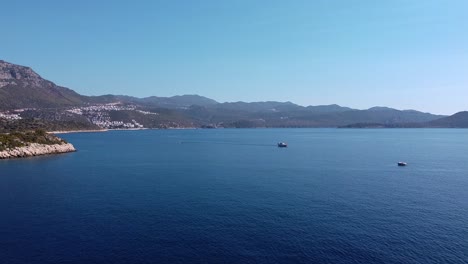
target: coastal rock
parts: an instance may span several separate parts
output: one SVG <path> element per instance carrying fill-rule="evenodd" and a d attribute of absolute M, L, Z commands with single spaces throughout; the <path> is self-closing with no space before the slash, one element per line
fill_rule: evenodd
<path fill-rule="evenodd" d="M 39 156 L 40 155 L 55 154 L 71 152 L 77 151 L 76 150 L 73 145 L 69 143 L 61 144 L 54 144 L 50 145 L 34 143 L 32 143 L 27 146 L 19 147 L 12 149 L 8 149 L 0 152 L 0 159 L 16 158 L 23 157 Z"/>

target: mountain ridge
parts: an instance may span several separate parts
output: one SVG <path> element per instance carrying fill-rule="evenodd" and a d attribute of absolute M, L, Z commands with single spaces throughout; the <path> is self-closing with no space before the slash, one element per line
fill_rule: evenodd
<path fill-rule="evenodd" d="M 83 99 L 83 96 L 68 88 L 59 86 L 52 82 L 44 79 L 30 68 L 29 67 L 17 65 L 0 60 L 0 109 L 17 108 L 31 108 L 40 107 L 44 108 L 51 107 L 73 106 L 81 103 Z"/>
<path fill-rule="evenodd" d="M 245 102 L 241 101 L 225 102 L 218 102 L 213 99 L 195 94 L 190 94 L 176 95 L 168 97 L 153 96 L 143 97 L 137 97 L 129 95 L 118 95 L 110 94 L 94 96 L 81 95 L 70 89 L 56 84 L 43 78 L 28 66 L 22 66 L 0 60 L 0 89 L 9 85 L 18 86 L 22 85 L 31 87 L 44 86 L 59 89 L 61 92 L 66 91 L 72 93 L 77 98 L 66 98 L 70 99 L 70 105 L 82 103 L 109 103 L 121 101 L 155 103 L 159 103 L 173 107 L 183 106 L 187 107 L 191 105 L 202 105 L 200 106 L 221 104 L 226 105 L 234 105 L 239 104 L 252 106 L 256 105 L 287 106 L 317 110 L 317 112 L 339 112 L 353 110 L 364 110 L 366 109 L 355 109 L 335 104 L 325 105 L 312 105 L 304 106 L 293 103 L 289 101 L 284 102 L 280 101 L 267 101 Z M 375 106 L 366 110 L 372 111 L 396 110 L 399 111 L 414 111 L 421 112 L 416 110 L 400 110 L 388 107 L 380 106 Z M 269 110 L 259 106 L 254 106 L 264 110 Z M 26 108 L 32 105 L 25 105 Z M 59 107 L 63 105 L 55 105 Z M 51 102 L 49 105 L 53 105 Z M 182 101 L 185 103 L 180 103 Z"/>
<path fill-rule="evenodd" d="M 363 124 L 368 123 L 388 125 L 406 124 L 406 125 L 414 123 L 440 125 L 450 123 L 445 121 L 434 122 L 437 120 L 448 116 L 436 115 L 415 110 L 402 110 L 381 106 L 377 106 L 362 110 L 333 104 L 312 106 L 303 106 L 290 102 L 265 101 L 255 102 L 218 102 L 210 98 L 194 94 L 179 95 L 168 97 L 151 96 L 142 98 L 125 95 L 115 95 L 111 94 L 96 96 L 88 96 L 79 94 L 68 88 L 63 87 L 43 78 L 29 67 L 17 65 L 0 60 L 0 109 L 5 111 L 24 108 L 43 109 L 67 109 L 71 107 L 85 107 L 93 105 L 111 104 L 134 105 L 134 111 L 161 113 L 160 118 L 152 118 L 151 122 L 143 118 L 147 124 L 157 124 L 153 122 L 170 122 L 170 117 L 175 117 L 186 126 L 191 126 L 256 127 L 338 127 L 353 124 Z M 142 118 L 140 114 L 129 114 L 127 119 L 131 120 L 130 116 Z M 41 118 L 45 116 L 54 116 L 50 114 L 40 114 Z M 125 117 L 112 113 L 111 117 Z M 70 121 L 70 114 L 66 114 L 66 120 Z M 35 118 L 30 112 L 28 118 Z"/>

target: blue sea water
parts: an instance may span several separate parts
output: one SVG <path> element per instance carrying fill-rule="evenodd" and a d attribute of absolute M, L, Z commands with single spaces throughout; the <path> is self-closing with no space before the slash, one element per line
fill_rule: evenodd
<path fill-rule="evenodd" d="M 0 263 L 307 263 L 468 263 L 468 130 L 446 129 L 225 129 L 213 130 L 156 130 L 66 134 L 62 136 L 75 145 L 79 152 L 60 155 L 0 161 Z M 288 141 L 289 148 L 276 148 L 277 141 Z M 396 167 L 398 161 L 408 161 L 408 167 Z"/>

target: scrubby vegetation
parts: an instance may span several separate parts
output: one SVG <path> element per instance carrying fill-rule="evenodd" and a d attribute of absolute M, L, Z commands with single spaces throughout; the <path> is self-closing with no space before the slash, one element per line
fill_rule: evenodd
<path fill-rule="evenodd" d="M 31 119 L 13 120 L 6 120 L 0 119 L 0 133 L 10 133 L 16 131 L 33 131 L 38 129 L 48 131 L 62 131 L 85 130 L 96 130 L 100 129 L 99 127 L 88 122 L 88 123 L 76 121 L 49 121 L 36 118 L 29 118 Z"/>
<path fill-rule="evenodd" d="M 46 144 L 48 145 L 57 144 L 61 144 L 66 143 L 66 141 L 55 136 L 51 134 L 47 134 L 45 130 L 39 129 L 38 130 L 25 132 L 14 132 L 7 134 L 0 134 L 0 151 L 24 146 L 30 143 Z"/>

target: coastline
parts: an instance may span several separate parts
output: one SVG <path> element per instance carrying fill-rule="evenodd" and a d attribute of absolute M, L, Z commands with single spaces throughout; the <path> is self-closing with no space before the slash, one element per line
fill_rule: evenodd
<path fill-rule="evenodd" d="M 108 129 L 90 130 L 79 130 L 61 131 L 49 131 L 46 133 L 53 134 L 60 134 L 79 133 L 96 133 L 114 131 L 124 131 L 147 130 L 152 128 L 119 128 L 117 129 Z"/>
<path fill-rule="evenodd" d="M 46 133 L 51 134 L 60 134 L 77 133 L 92 133 L 105 132 L 110 131 L 107 129 L 102 129 L 98 130 L 79 130 L 61 131 L 49 131 Z"/>
<path fill-rule="evenodd" d="M 117 128 L 115 129 L 106 129 L 106 131 L 123 131 L 130 130 L 128 131 L 143 130 L 147 130 L 151 128 Z"/>
<path fill-rule="evenodd" d="M 53 154 L 58 154 L 72 152 L 77 151 L 71 143 L 59 144 L 53 144 L 49 145 L 45 144 L 32 143 L 26 146 L 9 149 L 0 152 L 0 159 L 22 158 L 29 157 L 46 155 Z"/>

